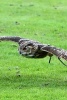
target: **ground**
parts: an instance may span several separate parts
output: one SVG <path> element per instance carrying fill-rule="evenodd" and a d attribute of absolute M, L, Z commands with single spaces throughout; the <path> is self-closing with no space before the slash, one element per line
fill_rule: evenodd
<path fill-rule="evenodd" d="M 61 64 L 55 56 L 52 59 L 51 63 L 49 65 L 48 61 L 49 57 L 47 57 L 43 59 L 29 59 L 21 56 L 18 52 L 18 44 L 13 42 L 0 42 L 0 100 L 9 100 L 7 99 L 14 100 L 58 100 L 66 100 L 67 98 L 67 67 Z M 35 40 L 45 44 L 49 44 L 62 48 L 67 49 L 67 44 L 66 46 L 67 40 L 67 1 L 65 0 L 31 0 L 33 1 L 29 0 L 1 0 L 0 3 L 0 36 L 20 36 L 24 38 Z M 67 63 L 66 61 L 63 62 Z"/>

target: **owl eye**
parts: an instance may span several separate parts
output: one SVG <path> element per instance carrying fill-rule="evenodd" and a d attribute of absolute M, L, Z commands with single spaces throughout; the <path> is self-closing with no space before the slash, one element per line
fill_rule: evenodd
<path fill-rule="evenodd" d="M 24 47 L 23 50 L 27 50 L 27 47 Z"/>

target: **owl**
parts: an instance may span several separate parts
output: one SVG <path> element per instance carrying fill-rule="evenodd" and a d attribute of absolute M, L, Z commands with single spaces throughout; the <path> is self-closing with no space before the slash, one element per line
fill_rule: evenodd
<path fill-rule="evenodd" d="M 18 50 L 20 55 L 21 53 L 21 55 L 26 57 L 29 58 L 43 58 L 49 56 L 49 64 L 51 61 L 51 59 L 54 54 L 61 62 L 63 64 L 66 66 L 67 66 L 67 65 L 62 62 L 61 58 L 65 59 L 67 62 L 67 50 L 61 49 L 51 45 L 47 44 L 43 44 L 39 42 L 32 40 L 28 39 L 15 36 L 16 37 L 12 36 L 1 36 L 0 39 L 0 41 L 13 41 L 18 43 L 19 45 Z"/>

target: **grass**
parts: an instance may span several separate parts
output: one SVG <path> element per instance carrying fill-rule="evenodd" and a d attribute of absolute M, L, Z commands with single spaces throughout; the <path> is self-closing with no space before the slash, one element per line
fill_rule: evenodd
<path fill-rule="evenodd" d="M 18 50 L 17 49 L 18 45 L 16 43 L 10 42 L 0 42 L 0 86 L 0 100 L 24 100 L 66 100 L 67 98 L 67 68 L 60 63 L 55 56 L 54 58 L 53 56 L 51 64 L 48 64 L 48 57 L 43 59 L 28 59 L 18 54 Z M 20 0 L 1 0 L 0 3 L 0 36 L 19 36 L 39 41 L 42 43 L 54 45 L 61 48 L 67 49 L 67 44 L 66 46 L 67 40 L 67 1 L 65 0 L 57 0 L 59 1 L 53 0 L 22 0 L 24 1 Z"/>

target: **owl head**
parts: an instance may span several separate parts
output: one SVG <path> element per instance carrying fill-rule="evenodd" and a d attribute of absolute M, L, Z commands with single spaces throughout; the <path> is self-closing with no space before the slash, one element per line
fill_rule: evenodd
<path fill-rule="evenodd" d="M 24 42 L 20 44 L 19 49 L 19 53 L 24 56 L 29 57 L 33 57 L 35 53 L 38 49 L 38 45 L 36 45 L 36 43 L 32 41 L 24 41 Z"/>

